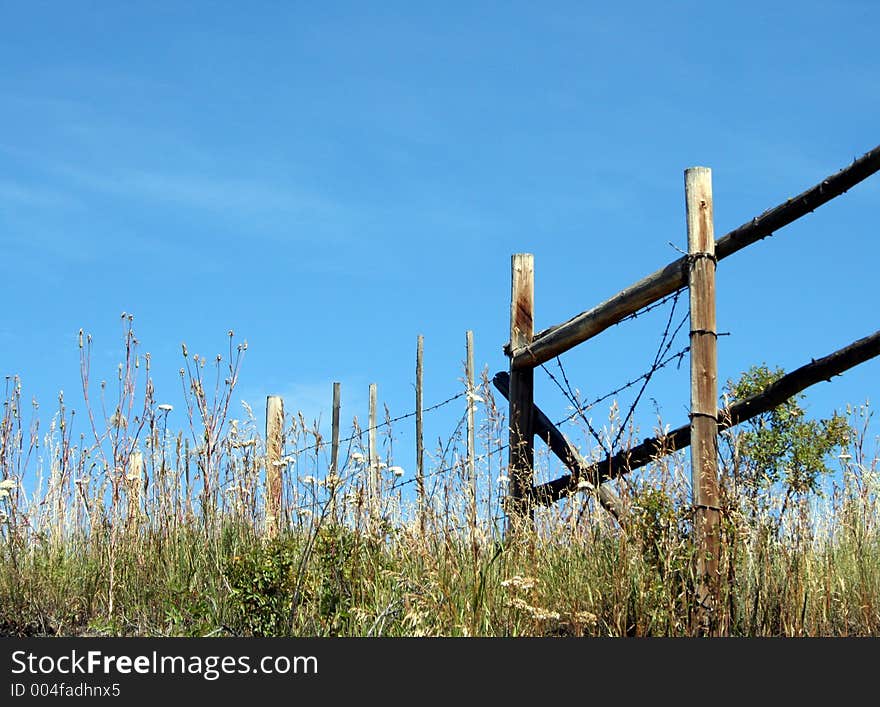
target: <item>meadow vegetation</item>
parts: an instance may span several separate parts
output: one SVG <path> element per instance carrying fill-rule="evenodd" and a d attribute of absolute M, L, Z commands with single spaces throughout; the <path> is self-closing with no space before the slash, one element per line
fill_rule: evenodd
<path fill-rule="evenodd" d="M 480 412 L 476 497 L 468 475 L 460 427 L 429 456 L 425 474 L 426 504 L 417 506 L 413 473 L 394 465 L 394 425 L 385 423 L 379 500 L 370 497 L 367 478 L 371 463 L 357 419 L 340 455 L 339 469 L 329 469 L 329 448 L 317 424 L 296 413 L 286 417 L 282 532 L 270 540 L 264 530 L 265 441 L 252 410 L 233 418 L 235 391 L 246 346 L 229 333 L 229 353 L 209 361 L 184 349 L 182 375 L 187 430 L 168 429 L 170 405 L 158 403 L 150 379 L 150 356 L 139 353 L 130 317 L 125 316 L 123 358 L 112 384 L 90 378 L 90 337 L 82 334 L 80 344 L 85 410 L 73 412 L 62 396 L 45 429 L 36 405 L 28 412 L 17 377 L 7 378 L 0 430 L 0 635 L 223 636 L 691 636 L 694 626 L 694 588 L 689 459 L 685 452 L 666 456 L 615 484 L 629 511 L 620 525 L 591 496 L 580 494 L 537 513 L 536 531 L 505 534 L 503 511 L 506 423 L 485 373 L 476 399 Z M 859 636 L 880 634 L 880 478 L 866 404 L 822 420 L 809 420 L 797 399 L 722 436 L 720 454 L 724 497 L 721 595 L 714 614 L 725 633 L 740 636 Z M 727 385 L 728 400 L 752 394 L 780 373 L 760 366 Z"/>

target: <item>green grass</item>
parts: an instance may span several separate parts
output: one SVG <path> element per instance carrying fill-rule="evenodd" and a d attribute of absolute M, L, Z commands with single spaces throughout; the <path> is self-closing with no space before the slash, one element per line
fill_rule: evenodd
<path fill-rule="evenodd" d="M 284 518 L 279 536 L 271 540 L 265 532 L 265 442 L 248 407 L 239 421 L 229 411 L 244 346 L 230 347 L 225 384 L 203 382 L 204 359 L 185 353 L 184 385 L 191 429 L 172 432 L 148 382 L 135 406 L 137 370 L 149 372 L 149 359 L 139 359 L 129 321 L 116 401 L 102 401 L 103 417 L 88 411 L 75 417 L 62 400 L 46 431 L 41 433 L 35 409 L 31 423 L 24 422 L 19 381 L 8 381 L 0 433 L 0 635 L 211 636 L 236 635 L 311 636 L 685 636 L 697 634 L 689 475 L 684 453 L 661 458 L 617 488 L 629 511 L 621 527 L 591 497 L 574 497 L 538 513 L 537 531 L 504 536 L 498 519 L 506 426 L 485 373 L 480 388 L 476 520 L 470 483 L 464 476 L 462 431 L 458 429 L 429 456 L 425 504 L 416 509 L 394 463 L 392 425 L 383 425 L 385 455 L 378 506 L 369 502 L 367 454 L 358 425 L 333 474 L 318 430 L 296 414 L 285 419 Z M 859 409 L 864 426 L 842 455 L 839 479 L 822 499 L 812 493 L 782 494 L 742 483 L 742 459 L 721 458 L 724 507 L 719 592 L 710 616 L 721 633 L 737 636 L 880 636 L 880 475 L 878 459 L 864 453 L 868 414 Z M 94 394 L 88 380 L 88 338 L 83 346 L 83 386 Z M 538 475 L 551 473 L 548 458 L 538 456 Z"/>
<path fill-rule="evenodd" d="M 692 551 L 687 540 L 673 534 L 659 537 L 636 526 L 624 533 L 598 525 L 586 533 L 560 532 L 550 537 L 523 536 L 507 544 L 474 542 L 454 535 L 421 535 L 413 528 L 401 528 L 381 539 L 327 524 L 316 533 L 291 532 L 269 542 L 243 527 L 228 526 L 213 535 L 185 528 L 163 536 L 148 532 L 118 538 L 112 554 L 106 537 L 77 537 L 61 543 L 34 542 L 25 547 L 4 543 L 0 581 L 0 623 L 8 634 L 179 636 L 240 635 L 321 636 L 683 636 L 693 632 Z M 778 538 L 771 529 L 727 528 L 719 618 L 732 636 L 860 636 L 880 634 L 880 537 L 874 528 L 850 524 L 842 517 L 819 539 Z"/>

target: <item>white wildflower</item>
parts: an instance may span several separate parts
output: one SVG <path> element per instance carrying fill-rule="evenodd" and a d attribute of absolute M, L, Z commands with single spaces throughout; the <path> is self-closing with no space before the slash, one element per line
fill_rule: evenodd
<path fill-rule="evenodd" d="M 576 611 L 573 615 L 573 617 L 577 622 L 582 623 L 594 624 L 598 622 L 598 618 L 596 614 L 586 611 Z"/>
<path fill-rule="evenodd" d="M 508 476 L 502 475 L 497 478 L 497 484 L 499 485 L 503 485 L 508 484 L 510 480 Z"/>
<path fill-rule="evenodd" d="M 169 404 L 161 404 L 157 406 L 157 409 L 163 412 L 169 412 L 173 410 L 173 406 Z"/>
<path fill-rule="evenodd" d="M 507 605 L 523 611 L 529 614 L 531 618 L 537 621 L 558 621 L 561 617 L 559 613 L 554 611 L 548 610 L 541 607 L 532 606 L 520 598 L 516 597 L 506 602 Z"/>
<path fill-rule="evenodd" d="M 359 464 L 359 463 L 363 463 L 365 459 L 364 455 L 358 452 L 352 453 L 350 458 L 352 462 Z"/>
<path fill-rule="evenodd" d="M 309 475 L 301 478 L 301 482 L 305 484 L 315 484 L 317 479 L 313 476 Z"/>
<path fill-rule="evenodd" d="M 388 468 L 388 472 L 392 474 L 396 477 L 402 477 L 405 473 L 403 468 L 399 466 L 392 466 Z"/>
<path fill-rule="evenodd" d="M 525 591 L 529 591 L 536 587 L 541 582 L 536 578 L 526 577 L 519 575 L 516 575 L 504 580 L 500 583 L 502 587 L 513 587 L 513 588 Z"/>
<path fill-rule="evenodd" d="M 8 491 L 16 487 L 17 483 L 15 480 L 7 478 L 0 482 L 0 490 L 4 490 Z"/>

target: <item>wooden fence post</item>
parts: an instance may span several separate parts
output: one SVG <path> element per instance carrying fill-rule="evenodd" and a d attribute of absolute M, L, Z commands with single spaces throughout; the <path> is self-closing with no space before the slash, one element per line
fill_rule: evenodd
<path fill-rule="evenodd" d="M 510 487 L 508 515 L 514 529 L 523 525 L 533 527 L 534 520 L 531 496 L 534 457 L 532 412 L 534 371 L 531 366 L 514 370 L 511 362 L 510 377 L 509 422 L 510 429 L 509 470 Z M 511 258 L 511 294 L 510 345 L 512 353 L 531 344 L 534 334 L 534 263 L 532 254 L 516 253 Z"/>
<path fill-rule="evenodd" d="M 467 476 L 469 488 L 469 508 L 471 531 L 475 534 L 477 523 L 477 483 L 475 465 L 475 423 L 476 395 L 474 377 L 474 343 L 472 330 L 466 330 L 466 380 L 467 390 L 466 394 L 467 404 Z"/>
<path fill-rule="evenodd" d="M 419 335 L 417 341 L 416 368 L 416 389 L 415 393 L 416 401 L 416 455 L 417 503 L 417 509 L 419 520 L 419 526 L 421 534 L 425 534 L 427 503 L 424 481 L 424 470 L 423 466 L 424 456 L 423 429 L 423 357 L 424 339 L 423 335 Z"/>
<path fill-rule="evenodd" d="M 328 514 L 335 523 L 336 517 L 336 495 L 341 487 L 338 464 L 340 426 L 341 394 L 341 382 L 333 382 L 333 390 L 331 428 L 331 454 L 329 475 L 332 483 L 328 484 L 328 492 L 330 496 Z"/>
<path fill-rule="evenodd" d="M 371 526 L 375 526 L 380 505 L 380 480 L 377 435 L 377 385 L 373 382 L 369 387 L 369 404 L 368 433 L 369 447 L 368 452 L 369 464 L 367 484 L 368 492 L 368 507 Z"/>
<path fill-rule="evenodd" d="M 282 490 L 283 429 L 284 421 L 283 401 L 281 397 L 269 395 L 267 399 L 266 416 L 266 532 L 270 538 L 276 537 L 280 531 Z"/>
<path fill-rule="evenodd" d="M 128 523 L 136 526 L 140 519 L 141 507 L 141 499 L 143 487 L 144 467 L 144 461 L 142 451 L 135 451 L 130 455 L 129 466 L 129 476 L 127 480 L 128 486 Z"/>
<path fill-rule="evenodd" d="M 701 633 L 718 632 L 718 620 L 714 614 L 718 611 L 720 536 L 720 501 L 717 456 L 718 411 L 717 406 L 717 336 L 715 302 L 715 272 L 716 268 L 711 175 L 711 170 L 704 167 L 693 167 L 685 171 L 685 183 L 688 239 L 688 275 L 690 310 L 691 408 L 691 454 L 695 536 L 697 547 L 696 573 L 697 577 L 697 630 Z"/>

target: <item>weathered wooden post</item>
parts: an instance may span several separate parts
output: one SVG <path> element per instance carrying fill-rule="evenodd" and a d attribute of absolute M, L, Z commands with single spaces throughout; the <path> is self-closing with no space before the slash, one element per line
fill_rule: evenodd
<path fill-rule="evenodd" d="M 326 485 L 330 495 L 328 513 L 331 519 L 335 522 L 336 518 L 336 495 L 340 488 L 340 478 L 338 466 L 339 441 L 340 431 L 341 387 L 341 382 L 333 382 L 333 390 L 331 428 L 331 452 L 329 476 L 331 483 Z"/>
<path fill-rule="evenodd" d="M 368 422 L 369 428 L 368 433 L 369 447 L 368 451 L 369 463 L 367 484 L 368 506 L 370 522 L 374 529 L 380 506 L 379 496 L 380 492 L 380 481 L 377 436 L 377 386 L 374 382 L 369 387 L 369 415 Z"/>
<path fill-rule="evenodd" d="M 533 509 L 530 494 L 533 483 L 533 466 L 534 460 L 532 411 L 534 371 L 530 364 L 516 370 L 511 363 L 510 374 L 509 420 L 510 433 L 509 466 L 508 473 L 510 484 L 508 514 L 510 523 L 514 529 L 524 525 L 531 528 L 534 522 Z M 531 344 L 534 334 L 534 263 L 532 254 L 518 253 L 512 256 L 511 273 L 510 351 L 514 352 Z"/>
<path fill-rule="evenodd" d="M 718 608 L 720 537 L 720 501 L 717 456 L 718 411 L 717 406 L 717 338 L 715 296 L 715 271 L 716 267 L 711 176 L 711 170 L 704 167 L 693 167 L 685 171 L 685 180 L 688 244 L 688 278 L 690 307 L 691 411 L 690 416 L 692 479 L 695 535 L 697 550 L 696 572 L 697 576 L 697 630 L 702 633 L 717 631 L 718 623 L 714 613 Z"/>
<path fill-rule="evenodd" d="M 420 532 L 424 535 L 426 524 L 427 501 L 424 480 L 424 470 L 423 466 L 424 456 L 423 429 L 423 357 L 424 339 L 423 335 L 419 335 L 417 341 L 416 368 L 416 406 L 415 410 L 416 416 L 415 422 L 416 428 L 416 455 L 417 505 Z"/>
<path fill-rule="evenodd" d="M 129 460 L 128 491 L 128 523 L 131 525 L 136 525 L 140 519 L 141 499 L 143 487 L 144 465 L 143 455 L 141 451 L 134 451 L 131 455 Z"/>
<path fill-rule="evenodd" d="M 477 519 L 477 483 L 475 465 L 475 421 L 476 395 L 474 379 L 474 351 L 473 330 L 466 330 L 466 372 L 467 426 L 467 475 L 469 490 L 469 519 L 472 533 L 476 533 Z"/>
<path fill-rule="evenodd" d="M 266 416 L 266 531 L 270 539 L 276 537 L 280 529 L 282 490 L 283 427 L 284 421 L 283 401 L 281 397 L 269 395 L 267 399 Z"/>

